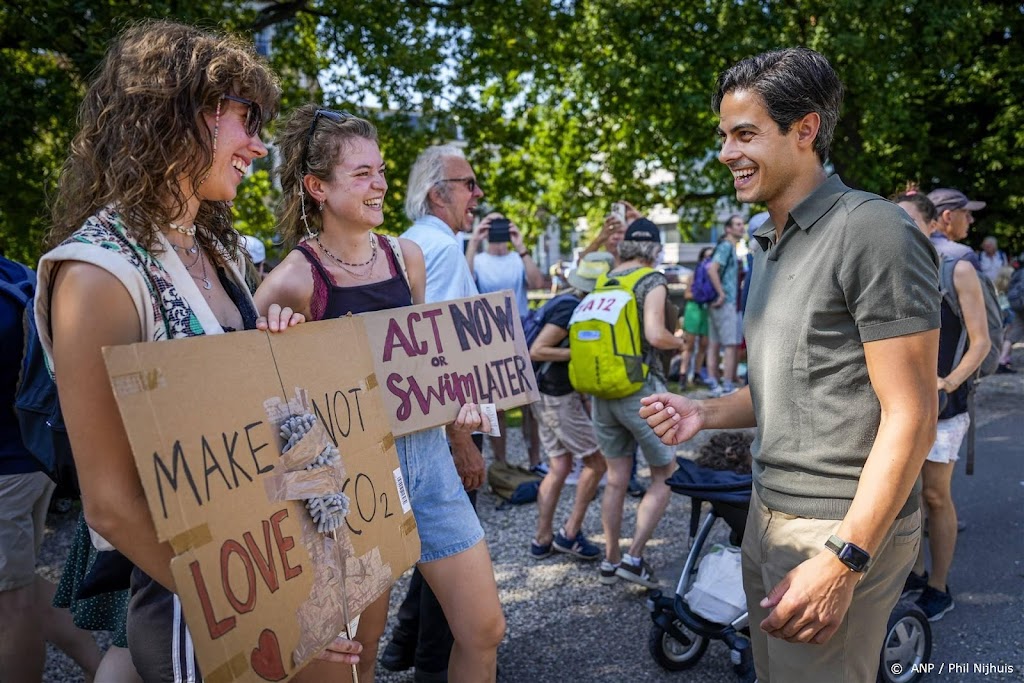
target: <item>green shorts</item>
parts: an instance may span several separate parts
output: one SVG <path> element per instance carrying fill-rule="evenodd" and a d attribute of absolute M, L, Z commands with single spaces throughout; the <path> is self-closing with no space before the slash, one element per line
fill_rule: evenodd
<path fill-rule="evenodd" d="M 697 303 L 693 301 L 687 301 L 684 311 L 683 322 L 683 330 L 688 334 L 699 336 L 707 336 L 708 332 L 708 318 L 707 305 Z"/>

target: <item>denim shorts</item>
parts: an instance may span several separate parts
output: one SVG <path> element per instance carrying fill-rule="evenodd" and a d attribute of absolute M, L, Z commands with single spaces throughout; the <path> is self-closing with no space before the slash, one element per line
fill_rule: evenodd
<path fill-rule="evenodd" d="M 396 447 L 403 476 L 409 492 L 412 509 L 417 525 L 421 543 L 421 554 L 419 562 L 430 562 L 458 554 L 477 544 L 484 537 L 484 532 L 455 467 L 443 428 L 435 428 L 396 438 Z"/>
<path fill-rule="evenodd" d="M 961 445 L 970 425 L 970 418 L 968 413 L 964 412 L 947 419 L 938 420 L 936 438 L 926 458 L 927 461 L 945 464 L 958 462 Z"/>

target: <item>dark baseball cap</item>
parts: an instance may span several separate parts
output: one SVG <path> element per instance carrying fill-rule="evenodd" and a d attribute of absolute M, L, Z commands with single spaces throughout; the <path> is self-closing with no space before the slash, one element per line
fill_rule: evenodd
<path fill-rule="evenodd" d="M 624 241 L 647 242 L 661 243 L 661 239 L 660 232 L 655 224 L 646 218 L 638 218 L 632 222 L 626 231 L 624 237 Z"/>
<path fill-rule="evenodd" d="M 935 206 L 939 213 L 946 210 L 952 210 L 965 209 L 971 211 L 975 211 L 983 209 L 987 206 L 986 202 L 969 200 L 965 194 L 957 189 L 949 188 L 940 188 L 934 190 L 928 194 L 928 198 Z"/>

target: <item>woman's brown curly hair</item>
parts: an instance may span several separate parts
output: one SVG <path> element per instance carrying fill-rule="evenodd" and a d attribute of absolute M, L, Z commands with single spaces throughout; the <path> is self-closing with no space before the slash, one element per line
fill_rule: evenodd
<path fill-rule="evenodd" d="M 279 233 L 288 245 L 295 245 L 308 231 L 302 217 L 304 207 L 309 230 L 319 232 L 322 228 L 322 219 L 318 203 L 304 191 L 300 192 L 303 177 L 308 173 L 324 181 L 329 181 L 335 168 L 340 162 L 344 146 L 354 139 L 359 138 L 378 142 L 376 127 L 366 120 L 346 114 L 340 122 L 324 116 L 317 117 L 316 126 L 307 146 L 309 130 L 317 111 L 322 108 L 314 104 L 307 104 L 297 109 L 278 127 L 275 139 L 280 156 L 279 176 L 282 190 L 282 194 L 278 209 Z"/>
<path fill-rule="evenodd" d="M 109 49 L 79 109 L 79 129 L 61 173 L 56 200 L 52 210 L 53 226 L 47 239 L 52 247 L 62 242 L 96 212 L 110 204 L 118 211 L 128 231 L 148 250 L 154 247 L 159 229 L 181 214 L 188 199 L 182 189 L 184 178 L 197 188 L 209 170 L 214 154 L 214 138 L 203 114 L 215 112 L 223 94 L 234 94 L 260 103 L 266 120 L 276 112 L 280 92 L 276 78 L 251 46 L 237 39 L 169 21 L 145 21 L 128 27 Z M 233 228 L 229 202 L 202 201 L 196 220 L 200 245 L 220 264 L 222 251 L 237 253 L 238 235 Z"/>

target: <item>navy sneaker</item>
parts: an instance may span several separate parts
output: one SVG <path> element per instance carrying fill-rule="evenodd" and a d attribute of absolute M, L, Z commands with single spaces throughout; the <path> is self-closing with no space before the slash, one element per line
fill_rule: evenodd
<path fill-rule="evenodd" d="M 911 571 L 906 580 L 902 591 L 903 595 L 920 594 L 928 586 L 928 573 L 926 570 L 923 575 L 918 575 Z"/>
<path fill-rule="evenodd" d="M 945 592 L 937 590 L 931 586 L 926 585 L 920 597 L 916 600 L 916 604 L 924 611 L 930 622 L 940 621 L 945 614 L 953 609 L 955 605 L 947 584 Z"/>
<path fill-rule="evenodd" d="M 535 540 L 531 540 L 530 549 L 530 555 L 532 559 L 539 560 L 549 557 L 552 553 L 552 543 L 542 544 L 539 543 Z"/>
<path fill-rule="evenodd" d="M 595 561 L 600 557 L 601 551 L 599 547 L 587 539 L 580 530 L 573 539 L 566 536 L 563 529 L 560 529 L 554 536 L 551 547 L 555 551 L 572 555 L 579 559 L 587 561 Z"/>
<path fill-rule="evenodd" d="M 642 497 L 646 494 L 647 488 L 644 484 L 639 481 L 636 477 L 632 477 L 628 485 L 627 492 L 629 496 L 636 498 Z"/>

